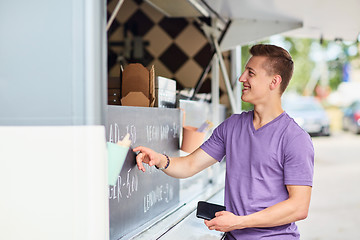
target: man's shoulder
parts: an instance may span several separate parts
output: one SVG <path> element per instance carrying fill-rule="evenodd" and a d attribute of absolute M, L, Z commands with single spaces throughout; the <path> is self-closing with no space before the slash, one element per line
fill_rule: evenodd
<path fill-rule="evenodd" d="M 287 126 L 287 130 L 290 132 L 301 133 L 305 133 L 307 132 L 303 130 L 292 117 L 285 112 L 285 116 L 284 121 L 285 121 Z"/>
<path fill-rule="evenodd" d="M 307 139 L 307 140 L 311 139 L 309 134 L 302 128 L 298 125 L 294 119 L 286 113 L 286 120 L 285 118 L 286 124 L 285 133 L 284 137 L 289 141 L 291 141 L 296 138 L 299 138 L 304 140 Z"/>

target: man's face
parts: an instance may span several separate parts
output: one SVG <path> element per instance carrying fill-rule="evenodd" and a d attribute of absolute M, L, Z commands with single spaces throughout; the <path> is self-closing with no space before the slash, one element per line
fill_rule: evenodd
<path fill-rule="evenodd" d="M 266 57 L 258 56 L 254 56 L 249 59 L 244 71 L 238 80 L 243 84 L 242 97 L 241 97 L 243 101 L 251 103 L 255 105 L 258 104 L 265 103 L 268 99 L 270 92 L 270 85 L 272 80 L 272 76 L 269 76 L 266 71 L 263 67 L 266 61 Z"/>

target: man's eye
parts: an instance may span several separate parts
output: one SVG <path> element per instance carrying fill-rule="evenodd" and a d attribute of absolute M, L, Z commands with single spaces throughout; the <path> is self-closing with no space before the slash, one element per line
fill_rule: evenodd
<path fill-rule="evenodd" d="M 249 70 L 249 75 L 252 76 L 254 75 L 254 73 L 250 71 Z"/>

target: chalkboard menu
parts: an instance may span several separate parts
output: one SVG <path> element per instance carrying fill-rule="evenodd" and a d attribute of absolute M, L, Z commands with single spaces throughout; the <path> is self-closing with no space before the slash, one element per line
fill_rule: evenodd
<path fill-rule="evenodd" d="M 167 108 L 150 108 L 136 107 L 114 106 L 107 106 L 107 122 L 106 127 L 107 137 L 107 141 L 115 143 L 129 133 L 132 144 L 121 172 L 118 177 L 117 184 L 109 187 L 110 240 L 115 240 L 120 239 L 126 234 L 133 231 L 178 204 L 179 200 L 179 180 L 168 176 L 154 167 L 150 167 L 145 164 L 146 172 L 144 173 L 137 168 L 135 161 L 135 155 L 132 151 L 133 148 L 141 145 L 152 149 L 160 153 L 165 153 L 170 156 L 179 156 L 180 116 L 180 110 Z"/>

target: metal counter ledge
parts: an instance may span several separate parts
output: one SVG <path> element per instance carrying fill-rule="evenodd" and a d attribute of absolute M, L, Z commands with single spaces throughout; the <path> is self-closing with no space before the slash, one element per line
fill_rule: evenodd
<path fill-rule="evenodd" d="M 148 227 L 142 231 L 137 233 L 130 233 L 121 238 L 120 240 L 124 239 L 141 240 L 151 240 L 155 239 L 164 240 L 185 240 L 189 239 L 194 240 L 218 240 L 222 239 L 223 233 L 209 230 L 204 223 L 204 220 L 196 217 L 196 210 L 198 201 L 206 201 L 217 204 L 223 205 L 224 199 L 224 170 L 218 176 L 213 183 L 208 185 L 204 190 L 204 191 L 188 201 L 181 201 L 178 207 L 171 211 L 168 215 L 164 216 L 159 219 L 154 219 L 154 222 L 148 224 Z"/>
<path fill-rule="evenodd" d="M 222 238 L 223 233 L 217 231 L 209 230 L 204 223 L 204 220 L 200 219 L 196 217 L 196 209 L 182 221 L 180 222 L 169 231 L 160 238 L 158 239 L 165 240 L 182 240 L 186 239 L 197 240 L 217 240 Z M 224 193 L 224 189 L 219 190 L 213 197 L 206 200 L 210 202 L 223 205 Z"/>

